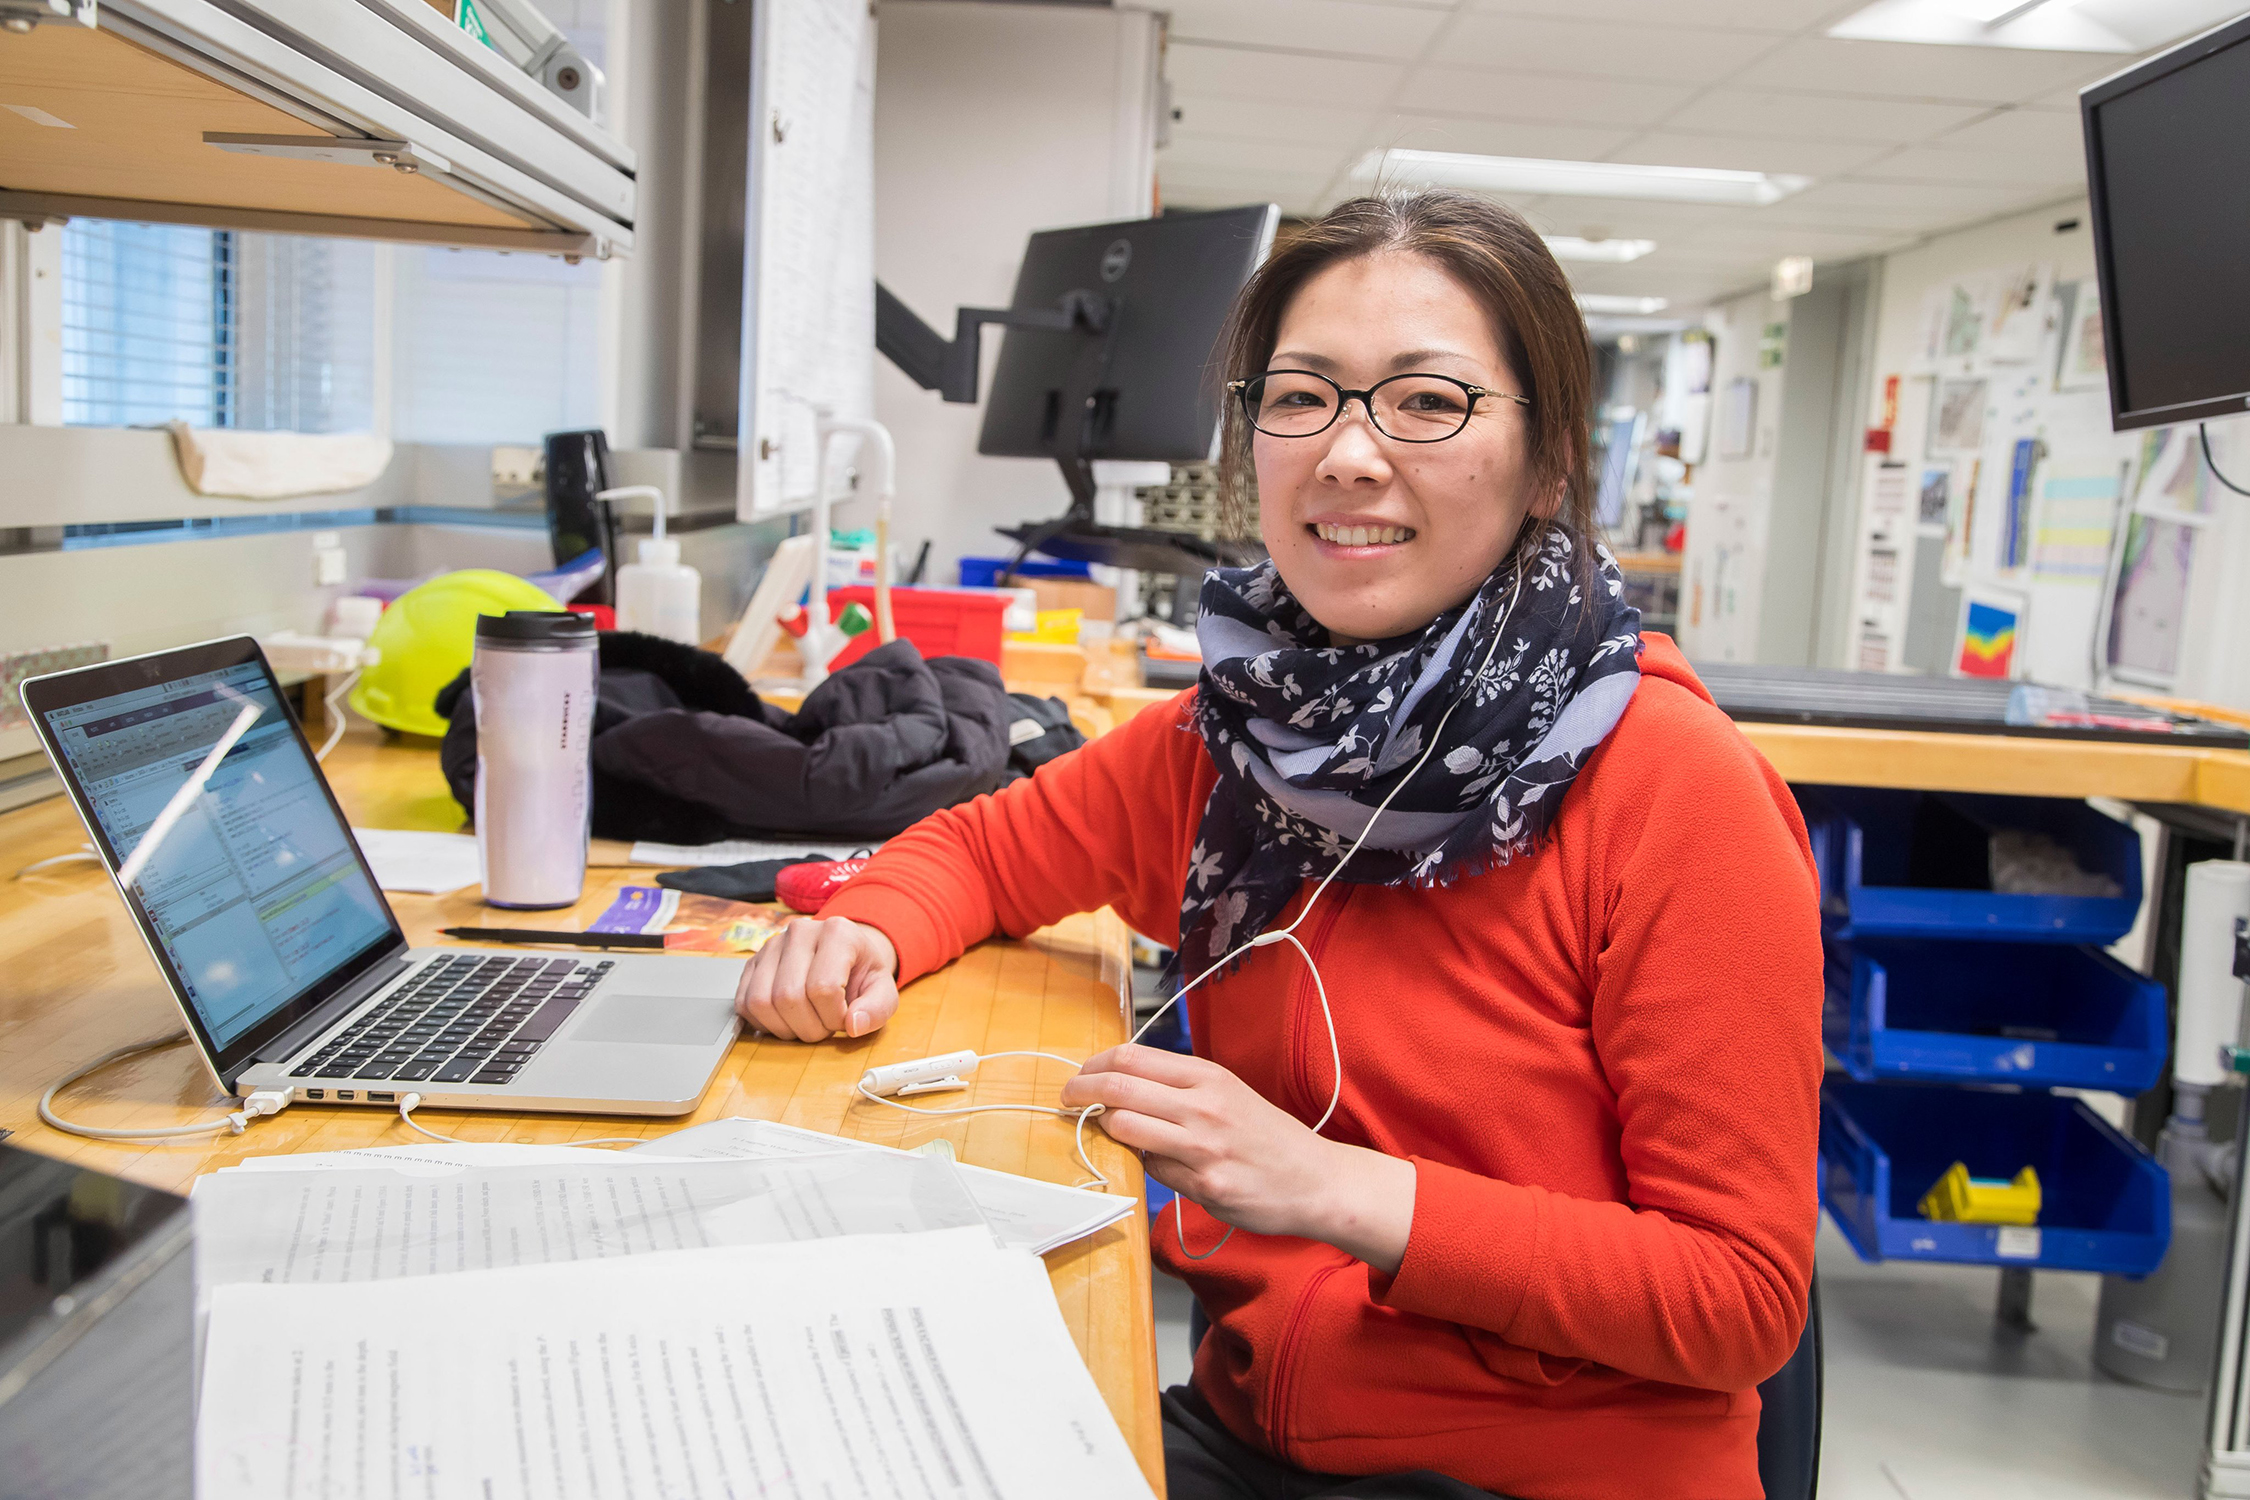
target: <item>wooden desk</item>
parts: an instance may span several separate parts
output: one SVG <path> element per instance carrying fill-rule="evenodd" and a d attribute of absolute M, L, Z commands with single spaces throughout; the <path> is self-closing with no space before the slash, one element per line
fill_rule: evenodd
<path fill-rule="evenodd" d="M 1130 972 L 1126 929 L 1108 912 L 1062 922 L 1022 942 L 991 942 L 905 991 L 895 1021 L 873 1037 L 811 1046 L 763 1039 L 738 1043 L 694 1114 L 666 1119 L 417 1111 L 436 1130 L 467 1139 L 559 1144 L 605 1136 L 656 1136 L 705 1120 L 749 1115 L 904 1147 L 946 1135 L 963 1161 L 1069 1184 L 1082 1177 L 1065 1121 L 1019 1113 L 925 1120 L 856 1100 L 853 1083 L 866 1067 L 957 1049 L 1038 1049 L 1083 1058 L 1130 1035 Z M 66 799 L 53 798 L 0 816 L 0 1125 L 16 1132 L 15 1144 L 183 1193 L 196 1175 L 256 1155 L 418 1142 L 390 1111 L 302 1103 L 235 1136 L 197 1137 L 176 1145 L 95 1142 L 51 1131 L 36 1119 L 36 1101 L 47 1083 L 114 1046 L 178 1029 L 178 1011 L 107 878 L 94 864 L 71 864 L 9 880 L 25 864 L 78 847 L 84 835 Z M 1140 1212 L 1045 1258 L 1064 1319 L 1151 1484 L 1164 1493 L 1146 1217 Z M 349 816 L 360 826 L 454 830 L 462 822 L 428 746 L 385 745 L 362 727 L 340 744 L 327 765 Z M 211 1117 L 224 1096 L 185 1045 L 118 1066 L 68 1092 L 57 1106 L 66 1117 L 102 1127 L 161 1126 Z M 969 1103 L 1051 1102 L 1068 1071 L 1059 1064 L 1012 1058 L 977 1073 Z M 432 942 L 439 926 L 509 919 L 483 906 L 473 889 L 444 897 L 395 895 L 390 898 L 411 942 Z M 618 888 L 654 872 L 592 868 L 583 900 L 555 925 L 581 926 L 606 907 Z M 1119 1192 L 1140 1195 L 1143 1181 L 1137 1157 L 1090 1129 L 1088 1151 Z"/>
<path fill-rule="evenodd" d="M 2134 802 L 2190 804 L 2250 816 L 2250 752 L 2009 735 L 1917 732 L 1742 722 L 1738 728 L 1788 782 L 2080 798 L 2099 796 Z"/>

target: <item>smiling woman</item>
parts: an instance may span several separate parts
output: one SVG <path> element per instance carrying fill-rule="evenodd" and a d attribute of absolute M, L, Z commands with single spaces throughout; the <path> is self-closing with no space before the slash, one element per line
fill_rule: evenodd
<path fill-rule="evenodd" d="M 1015 935 L 1104 904 L 1178 951 L 1193 1057 L 1128 1045 L 1090 1059 L 1059 1102 L 1131 1148 L 1180 1196 L 1153 1248 L 1211 1318 L 1190 1383 L 1165 1396 L 1167 1477 L 1174 1500 L 1757 1497 L 1758 1385 L 1788 1358 L 1804 1325 L 1812 1256 L 1822 965 L 1813 867 L 1795 804 L 1663 636 L 1645 635 L 1588 517 L 1589 363 L 1584 325 L 1554 258 L 1518 216 L 1481 199 L 1431 192 L 1345 203 L 1274 256 L 1245 289 L 1222 354 L 1231 395 L 1226 461 L 1237 485 L 1254 468 L 1269 562 L 1204 580 L 1198 687 L 993 796 L 940 812 L 893 839 L 825 909 L 759 952 L 737 1003 L 758 1028 L 811 1042 L 874 1031 L 896 1011 L 897 989 L 998 930 Z"/>
<path fill-rule="evenodd" d="M 1540 237 L 1512 211 L 1467 195 L 1428 192 L 1347 202 L 1277 250 L 1245 290 L 1223 342 L 1223 366 L 1234 376 L 1224 449 L 1225 482 L 1238 498 L 1255 468 L 1261 536 L 1299 599 L 1330 632 L 1371 640 L 1395 636 L 1464 601 L 1513 547 L 1528 557 L 1550 529 L 1567 534 L 1582 583 L 1594 554 L 1586 420 L 1591 400 L 1591 357 L 1570 285 Z"/>

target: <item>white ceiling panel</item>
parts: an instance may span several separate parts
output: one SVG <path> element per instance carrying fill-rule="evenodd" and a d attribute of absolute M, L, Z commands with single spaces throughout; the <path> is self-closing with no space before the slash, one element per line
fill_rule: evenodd
<path fill-rule="evenodd" d="M 1992 112 L 1935 138 L 1934 143 L 1953 148 L 1994 151 L 2013 155 L 2071 159 L 2082 163 L 2084 144 L 2081 116 L 2076 108 L 2066 111 L 2020 107 Z"/>
<path fill-rule="evenodd" d="M 1633 137 L 1634 130 L 1612 126 L 1584 126 L 1525 121 L 1502 121 L 1400 114 L 1380 118 L 1364 142 L 1369 149 L 1394 148 L 1580 161 L 1603 160 Z"/>
<path fill-rule="evenodd" d="M 1780 43 L 1769 34 L 1638 23 L 1599 22 L 1478 13 L 1462 16 L 1444 35 L 1440 54 L 1450 63 L 1520 72 L 1694 84 L 1713 83 L 1739 70 Z"/>
<path fill-rule="evenodd" d="M 1251 101 L 1273 100 L 1310 105 L 1343 101 L 1348 108 L 1390 97 L 1406 70 L 1395 63 L 1284 53 L 1175 41 L 1167 48 L 1167 76 L 1182 94 Z"/>
<path fill-rule="evenodd" d="M 1447 17 L 1443 9 L 1364 3 L 1360 0 L 1166 0 L 1172 44 L 1200 41 L 1402 59 L 1418 58 Z"/>
<path fill-rule="evenodd" d="M 1965 123 L 1985 111 L 1974 105 L 1851 98 L 1721 87 L 1700 95 L 1661 122 L 1669 130 L 1760 136 L 1778 140 L 1794 139 L 1898 145 L 1918 141 Z"/>
<path fill-rule="evenodd" d="M 1176 132 L 1170 145 L 1157 153 L 1159 168 L 1206 168 L 1233 173 L 1275 172 L 1286 175 L 1323 178 L 1333 175 L 1346 157 L 1334 147 L 1266 141 L 1253 141 Z"/>
<path fill-rule="evenodd" d="M 1703 134 L 1661 129 L 1634 137 L 1611 153 L 1608 159 L 1621 162 L 1790 174 L 1819 178 L 1841 175 L 1880 157 L 1890 148 L 1864 143 Z"/>
<path fill-rule="evenodd" d="M 1713 28 L 1760 30 L 1778 34 L 1794 33 L 1841 18 L 1858 6 L 1833 0 L 1695 0 L 1691 5 L 1675 0 L 1471 0 L 1478 12 L 1532 16 L 1552 16 L 1662 25 L 1686 22 Z"/>
<path fill-rule="evenodd" d="M 1374 110 L 1191 96 L 1175 92 L 1172 103 L 1179 116 L 1173 126 L 1174 133 L 1247 140 L 1265 140 L 1334 147 L 1339 152 L 1358 146 L 1383 116 Z"/>
<path fill-rule="evenodd" d="M 1467 114 L 1496 118 L 1602 126 L 1649 126 L 1688 100 L 1692 91 L 1684 87 L 1651 83 L 1590 80 L 1426 64 L 1410 73 L 1394 102 L 1402 109 Z"/>
<path fill-rule="evenodd" d="M 1817 93 L 1994 104 L 2018 102 L 2080 77 L 2088 67 L 2084 55 L 2017 49 L 1924 45 L 1808 37 L 1787 42 L 1746 67 L 1732 82 L 1742 87 L 1765 87 Z"/>
<path fill-rule="evenodd" d="M 1664 239 L 1669 234 L 1734 217 L 1759 214 L 1761 209 L 1700 204 L 1552 195 L 1508 201 L 1548 233 L 1570 234 L 1592 239 L 1611 237 Z"/>
<path fill-rule="evenodd" d="M 2044 186 L 2060 190 L 2084 186 L 2083 158 L 2022 155 L 1989 151 L 1955 149 L 1948 146 L 1915 146 L 1902 149 L 1858 169 L 1854 176 L 1866 181 L 1976 184 L 2031 187 Z"/>

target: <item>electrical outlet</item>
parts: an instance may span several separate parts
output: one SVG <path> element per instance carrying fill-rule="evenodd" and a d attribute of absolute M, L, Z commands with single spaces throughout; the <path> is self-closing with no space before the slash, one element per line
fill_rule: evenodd
<path fill-rule="evenodd" d="M 314 585 L 323 587 L 343 584 L 346 575 L 347 557 L 336 532 L 318 532 L 313 537 L 313 555 Z"/>
<path fill-rule="evenodd" d="M 106 641 L 57 647 L 41 648 L 0 655 L 0 731 L 29 723 L 18 694 L 19 685 L 26 679 L 70 668 L 88 665 L 109 659 L 110 647 Z"/>
<path fill-rule="evenodd" d="M 491 476 L 495 491 L 509 491 L 541 488 L 544 482 L 544 452 L 537 448 L 514 446 L 495 446 L 491 452 Z"/>

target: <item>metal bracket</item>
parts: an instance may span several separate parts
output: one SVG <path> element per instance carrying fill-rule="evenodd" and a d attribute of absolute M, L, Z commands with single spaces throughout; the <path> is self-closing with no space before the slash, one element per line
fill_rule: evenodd
<path fill-rule="evenodd" d="M 98 0 L 0 0 L 0 29 L 19 34 L 27 33 L 40 24 L 67 23 L 94 29 L 98 24 Z"/>
<path fill-rule="evenodd" d="M 446 158 L 406 141 L 314 135 L 279 135 L 212 131 L 203 133 L 203 143 L 237 154 L 352 165 L 388 167 L 408 175 L 426 170 L 449 175 L 453 165 Z"/>

